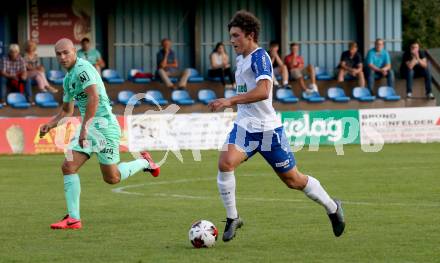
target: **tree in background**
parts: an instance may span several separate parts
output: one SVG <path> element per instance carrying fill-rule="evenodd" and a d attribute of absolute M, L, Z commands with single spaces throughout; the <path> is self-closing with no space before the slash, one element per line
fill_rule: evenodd
<path fill-rule="evenodd" d="M 403 37 L 403 48 L 408 47 L 411 41 L 418 40 L 424 48 L 429 48 L 440 47 L 440 1 L 436 0 L 435 1 L 419 0 L 402 0 L 402 15 Z"/>

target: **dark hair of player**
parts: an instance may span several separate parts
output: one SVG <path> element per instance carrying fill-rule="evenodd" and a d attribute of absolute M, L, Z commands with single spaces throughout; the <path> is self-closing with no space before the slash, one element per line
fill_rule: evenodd
<path fill-rule="evenodd" d="M 249 12 L 244 10 L 239 10 L 241 11 L 236 12 L 231 20 L 228 25 L 228 30 L 229 32 L 232 27 L 237 27 L 241 29 L 245 34 L 247 36 L 253 33 L 253 38 L 256 43 L 258 42 L 258 41 L 261 25 L 260 21 L 253 14 Z"/>

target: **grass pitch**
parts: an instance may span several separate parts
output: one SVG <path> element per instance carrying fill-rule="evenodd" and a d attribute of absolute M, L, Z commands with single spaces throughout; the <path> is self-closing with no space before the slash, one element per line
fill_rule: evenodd
<path fill-rule="evenodd" d="M 237 171 L 237 206 L 245 224 L 233 241 L 224 244 L 220 237 L 215 247 L 210 249 L 193 249 L 188 240 L 188 230 L 192 222 L 198 219 L 210 219 L 223 233 L 225 213 L 217 191 L 216 178 L 218 151 L 201 151 L 202 162 L 194 161 L 191 151 L 183 152 L 183 163 L 170 153 L 158 179 L 140 173 L 117 185 L 107 185 L 102 180 L 95 156 L 80 170 L 82 190 L 81 211 L 83 230 L 55 231 L 48 226 L 65 215 L 65 205 L 60 167 L 63 155 L 0 156 L 0 262 L 438 262 L 440 253 L 440 144 L 400 144 L 385 146 L 381 153 L 363 153 L 359 146 L 345 146 L 345 155 L 337 156 L 333 147 L 321 147 L 318 152 L 301 151 L 295 154 L 300 170 L 317 178 L 330 194 L 343 200 L 347 224 L 346 233 L 340 238 L 334 237 L 324 209 L 310 201 L 300 192 L 286 188 L 261 157 L 257 156 L 242 165 Z M 163 158 L 164 152 L 154 152 L 155 159 Z M 124 154 L 122 160 L 131 160 L 131 155 Z"/>

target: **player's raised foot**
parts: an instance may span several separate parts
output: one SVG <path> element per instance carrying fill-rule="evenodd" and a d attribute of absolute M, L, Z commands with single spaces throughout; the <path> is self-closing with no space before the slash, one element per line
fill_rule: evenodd
<path fill-rule="evenodd" d="M 340 200 L 334 199 L 335 202 L 337 206 L 337 209 L 335 213 L 331 214 L 328 215 L 332 225 L 334 235 L 337 237 L 341 236 L 344 231 L 345 227 L 345 223 L 342 205 L 342 203 Z"/>
<path fill-rule="evenodd" d="M 155 177 L 159 176 L 160 172 L 160 168 L 153 160 L 149 152 L 145 151 L 143 152 L 141 152 L 141 154 L 142 158 L 143 158 L 149 162 L 149 168 L 145 169 L 143 171 L 150 172 L 153 177 Z"/>
<path fill-rule="evenodd" d="M 68 215 L 66 215 L 62 220 L 56 223 L 50 225 L 51 229 L 80 229 L 82 226 L 81 221 L 78 219 L 73 218 Z"/>
<path fill-rule="evenodd" d="M 243 223 L 243 220 L 239 217 L 234 219 L 228 218 L 226 220 L 226 224 L 222 239 L 225 242 L 227 242 L 231 240 L 235 237 L 236 233 L 236 230 L 242 227 Z"/>

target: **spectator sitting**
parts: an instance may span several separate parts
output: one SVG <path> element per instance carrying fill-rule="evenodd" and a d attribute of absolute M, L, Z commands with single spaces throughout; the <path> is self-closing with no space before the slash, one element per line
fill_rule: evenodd
<path fill-rule="evenodd" d="M 36 52 L 37 46 L 34 41 L 29 40 L 26 44 L 24 59 L 26 65 L 27 73 L 29 80 L 35 80 L 37 84 L 40 91 L 45 92 L 50 91 L 48 92 L 55 93 L 59 91 L 50 85 L 47 80 L 45 74 L 45 69 L 41 64 L 38 56 Z"/>
<path fill-rule="evenodd" d="M 276 76 L 281 75 L 282 79 L 282 87 L 291 89 L 291 87 L 288 83 L 288 77 L 289 75 L 288 70 L 286 66 L 283 62 L 279 55 L 279 45 L 276 41 L 272 41 L 270 44 L 268 53 L 269 53 L 273 67 L 274 77 L 274 84 L 276 88 L 279 88 L 280 86 L 276 78 Z"/>
<path fill-rule="evenodd" d="M 11 91 L 24 93 L 28 101 L 33 105 L 32 95 L 31 84 L 27 77 L 26 64 L 24 60 L 20 54 L 20 49 L 18 44 L 11 44 L 9 47 L 8 55 L 2 59 L 1 68 L 1 73 L 0 98 L 0 102 L 3 106 L 7 104 L 3 101 L 6 95 L 6 90 L 7 88 Z"/>
<path fill-rule="evenodd" d="M 339 71 L 338 72 L 338 82 L 342 83 L 346 74 L 353 77 L 358 78 L 358 82 L 360 87 L 365 87 L 365 80 L 363 70 L 363 66 L 362 57 L 358 50 L 358 46 L 356 42 L 349 42 L 349 50 L 344 51 L 341 56 L 339 65 L 338 66 Z"/>
<path fill-rule="evenodd" d="M 418 42 L 413 42 L 410 46 L 409 50 L 405 51 L 403 57 L 401 67 L 401 75 L 406 77 L 407 85 L 406 84 L 407 95 L 408 99 L 412 97 L 412 93 L 413 79 L 417 77 L 424 77 L 425 81 L 425 89 L 426 95 L 428 99 L 434 99 L 434 95 L 432 94 L 430 65 L 426 59 L 426 55 L 424 50 L 420 50 L 420 46 Z"/>
<path fill-rule="evenodd" d="M 161 50 L 158 51 L 157 56 L 157 71 L 156 73 L 165 84 L 169 88 L 174 89 L 176 88 L 172 82 L 170 81 L 169 77 L 180 77 L 178 85 L 178 89 L 186 89 L 188 79 L 191 73 L 190 69 L 186 69 L 182 72 L 183 71 L 178 70 L 178 61 L 176 57 L 175 52 L 171 49 L 172 43 L 170 39 L 164 38 L 161 42 Z"/>
<path fill-rule="evenodd" d="M 231 88 L 235 87 L 234 74 L 232 73 L 231 66 L 229 62 L 229 57 L 225 50 L 223 43 L 219 42 L 213 51 L 210 55 L 210 61 L 211 69 L 208 70 L 208 76 L 212 78 L 216 77 L 220 77 L 221 81 L 225 88 Z M 225 75 L 229 77 L 231 85 L 226 85 L 225 79 Z"/>
<path fill-rule="evenodd" d="M 385 77 L 387 78 L 387 85 L 394 88 L 394 74 L 391 67 L 391 62 L 389 53 L 384 49 L 384 41 L 378 38 L 375 42 L 375 47 L 368 51 L 366 61 L 367 65 L 366 69 L 367 81 L 367 85 L 369 90 L 373 95 L 373 89 L 375 78 L 376 77 L 380 78 Z"/>
<path fill-rule="evenodd" d="M 77 51 L 77 56 L 84 59 L 88 61 L 93 65 L 94 65 L 98 72 L 101 74 L 101 70 L 105 67 L 105 63 L 100 53 L 97 49 L 93 49 L 91 48 L 90 39 L 88 38 L 83 38 L 81 41 L 81 49 Z"/>
<path fill-rule="evenodd" d="M 290 47 L 291 53 L 285 57 L 284 62 L 288 69 L 291 78 L 295 80 L 299 80 L 302 89 L 308 93 L 315 91 L 318 92 L 318 88 L 316 84 L 316 80 L 315 71 L 313 66 L 309 64 L 306 69 L 304 66 L 304 62 L 303 58 L 299 54 L 299 43 L 291 43 Z M 309 88 L 306 87 L 304 77 L 305 74 L 309 74 L 312 84 L 309 85 Z"/>

